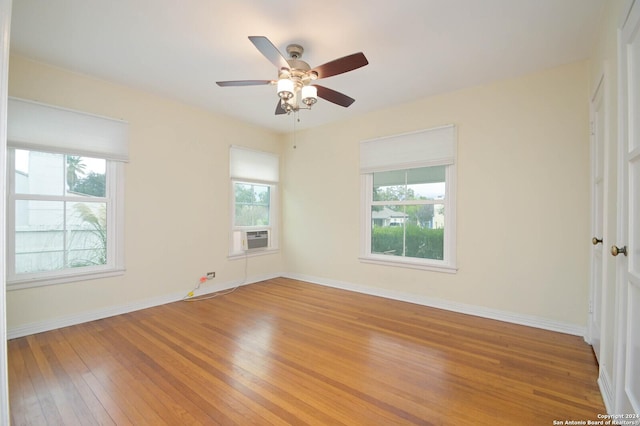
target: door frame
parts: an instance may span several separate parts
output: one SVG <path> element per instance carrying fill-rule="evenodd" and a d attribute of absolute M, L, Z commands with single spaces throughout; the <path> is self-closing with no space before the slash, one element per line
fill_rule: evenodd
<path fill-rule="evenodd" d="M 603 248 L 606 243 L 605 232 L 605 218 L 606 212 L 604 211 L 607 179 L 606 171 L 606 136 L 608 132 L 606 74 L 603 70 L 599 75 L 595 89 L 592 94 L 590 102 L 590 126 L 591 160 L 590 180 L 591 184 L 591 236 L 604 241 L 590 247 L 590 286 L 589 315 L 587 333 L 585 340 L 592 346 L 599 363 L 601 355 L 599 349 L 602 337 L 602 322 L 605 312 L 601 309 L 604 305 L 604 284 L 605 274 L 604 267 L 605 261 Z M 603 113 L 604 129 L 600 129 L 597 114 Z M 602 193 L 599 198 L 597 187 L 598 183 L 604 187 Z M 600 287 L 596 286 L 598 277 L 600 281 Z M 602 140 L 598 140 L 598 134 L 602 134 Z M 600 272 L 598 273 L 598 261 L 600 265 Z M 602 204 L 599 212 L 598 203 Z"/>
<path fill-rule="evenodd" d="M 10 40 L 10 29 L 12 0 L 0 0 L 0 122 L 0 164 L 6 164 L 7 107 L 8 91 L 8 71 Z M 0 340 L 1 344 L 0 351 L 0 425 L 10 425 L 9 404 L 8 371 L 6 316 L 6 279 L 5 262 L 0 260 Z M 6 231 L 6 179 L 4 173 L 0 173 L 0 259 L 6 259 L 5 247 Z"/>

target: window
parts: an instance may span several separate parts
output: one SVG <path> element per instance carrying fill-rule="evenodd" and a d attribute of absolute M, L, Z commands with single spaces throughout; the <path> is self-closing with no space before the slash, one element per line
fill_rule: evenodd
<path fill-rule="evenodd" d="M 234 223 L 236 227 L 249 227 L 270 226 L 271 185 L 241 182 L 234 182 L 235 205 L 234 216 Z"/>
<path fill-rule="evenodd" d="M 123 141 L 112 138 L 114 129 L 108 126 L 116 126 L 115 132 L 121 132 L 124 122 L 11 98 L 8 113 L 8 148 L 7 255 L 8 289 L 21 288 L 103 277 L 122 273 L 124 269 L 123 240 L 123 158 L 126 158 L 126 147 L 114 153 L 100 149 L 100 144 L 108 148 L 104 138 L 121 149 Z M 56 137 L 61 137 L 63 142 L 56 144 Z M 92 137 L 102 142 L 92 144 Z"/>
<path fill-rule="evenodd" d="M 231 209 L 230 256 L 244 255 L 248 247 L 246 236 L 246 231 L 266 231 L 268 238 L 266 247 L 262 247 L 261 252 L 265 253 L 278 248 L 278 218 L 277 214 L 278 198 L 279 162 L 278 156 L 273 154 L 234 146 L 230 150 L 230 170 L 232 199 L 231 204 Z"/>
<path fill-rule="evenodd" d="M 454 201 L 455 161 L 455 129 L 452 125 L 436 129 L 362 142 L 361 147 L 362 207 L 362 245 L 361 261 L 450 272 L 455 271 L 455 205 Z"/>

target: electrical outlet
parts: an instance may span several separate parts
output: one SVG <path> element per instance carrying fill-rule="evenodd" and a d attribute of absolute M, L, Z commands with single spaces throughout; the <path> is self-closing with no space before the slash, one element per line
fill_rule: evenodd
<path fill-rule="evenodd" d="M 206 275 L 207 280 L 211 280 L 211 279 L 215 278 L 215 272 L 208 272 Z"/>

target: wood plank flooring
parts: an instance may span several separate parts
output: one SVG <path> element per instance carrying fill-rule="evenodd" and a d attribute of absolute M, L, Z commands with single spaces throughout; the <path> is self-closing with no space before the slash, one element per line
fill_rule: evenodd
<path fill-rule="evenodd" d="M 554 420 L 597 420 L 597 414 L 606 412 L 596 384 L 597 368 L 591 348 L 579 337 L 535 329 L 280 278 L 242 287 L 230 294 L 201 302 L 179 302 L 8 341 L 11 424 L 16 425 L 74 424 L 161 425 L 306 425 L 552 425 Z"/>

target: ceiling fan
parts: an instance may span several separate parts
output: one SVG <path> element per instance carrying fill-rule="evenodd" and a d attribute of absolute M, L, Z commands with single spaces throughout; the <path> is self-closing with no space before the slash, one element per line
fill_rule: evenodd
<path fill-rule="evenodd" d="M 310 109 L 312 105 L 316 103 L 318 97 L 344 107 L 349 107 L 355 100 L 347 95 L 314 83 L 318 79 L 325 78 L 348 72 L 367 65 L 368 61 L 362 52 L 349 55 L 329 62 L 312 69 L 309 64 L 301 60 L 304 50 L 302 46 L 295 44 L 288 45 L 286 49 L 290 59 L 285 58 L 275 46 L 265 36 L 249 36 L 248 38 L 267 59 L 278 68 L 278 80 L 252 80 L 218 81 L 217 85 L 222 87 L 237 86 L 270 85 L 277 85 L 277 93 L 280 99 L 276 107 L 275 115 L 285 114 L 303 109 Z"/>

